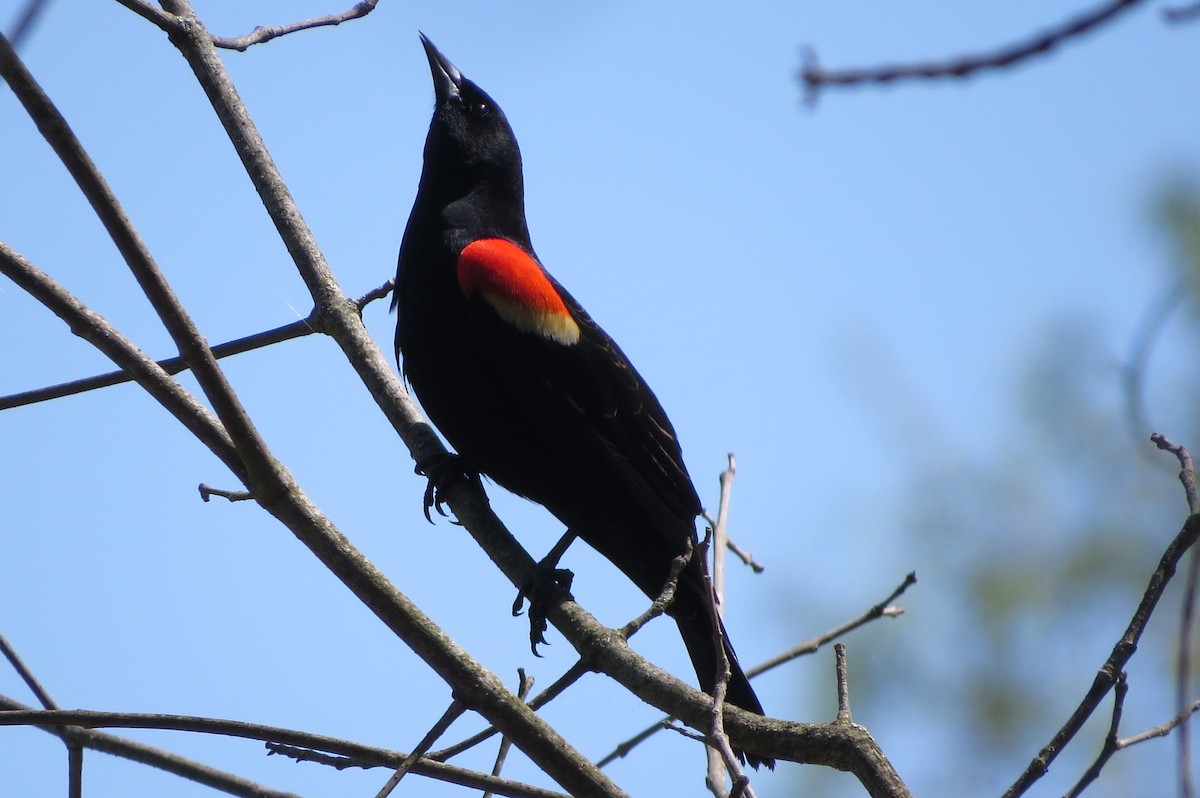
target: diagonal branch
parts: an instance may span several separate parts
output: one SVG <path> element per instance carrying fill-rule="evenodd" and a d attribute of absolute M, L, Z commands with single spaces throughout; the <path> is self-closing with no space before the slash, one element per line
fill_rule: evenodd
<path fill-rule="evenodd" d="M 159 729 L 210 734 L 298 746 L 354 758 L 363 767 L 397 767 L 408 754 L 302 731 L 223 719 L 192 716 L 134 713 L 98 712 L 82 710 L 35 710 L 0 695 L 0 726 L 36 726 L 59 736 L 75 735 L 83 745 L 154 766 L 237 795 L 262 796 L 284 796 L 253 783 L 146 745 L 86 730 L 96 728 Z M 454 784 L 520 798 L 535 795 L 544 798 L 562 798 L 561 795 L 463 768 L 447 765 L 422 757 L 412 765 L 412 773 Z M 238 792 L 228 787 L 239 783 L 248 785 Z M 209 775 L 218 775 L 220 779 L 206 780 Z"/>
<path fill-rule="evenodd" d="M 124 383 L 134 379 L 124 370 L 110 372 L 59 384 L 0 397 L 0 411 L 51 400 Z M 314 311 L 307 317 L 279 327 L 213 346 L 211 350 L 215 358 L 220 359 L 266 347 L 319 332 L 317 315 Z M 376 300 L 387 296 L 391 291 L 392 279 L 357 299 L 355 303 L 361 313 L 365 306 Z M 170 376 L 187 370 L 188 366 L 183 358 L 175 357 L 156 362 Z"/>
<path fill-rule="evenodd" d="M 232 470 L 240 466 L 240 460 L 227 433 L 216 418 L 188 392 L 101 316 L 90 309 L 51 278 L 5 244 L 0 241 L 0 271 L 63 320 L 75 334 L 85 339 L 119 366 Z"/>
<path fill-rule="evenodd" d="M 272 472 L 275 466 L 246 412 L 229 385 L 198 330 L 159 270 L 151 254 L 98 169 L 78 140 L 65 119 L 25 67 L 4 37 L 0 34 L 0 72 L 89 202 L 178 348 L 181 356 L 187 361 L 238 451 L 240 461 L 226 463 L 241 479 L 259 472 L 264 477 Z"/>
<path fill-rule="evenodd" d="M 302 21 L 274 26 L 258 26 L 251 33 L 238 37 L 224 37 L 208 34 L 213 45 L 223 49 L 231 49 L 243 52 L 253 45 L 264 43 L 289 34 L 319 27 L 335 26 L 344 22 L 364 17 L 375 9 L 380 0 L 361 0 L 348 10 Z M 181 32 L 185 24 L 180 17 L 157 8 L 145 0 L 116 0 L 122 5 L 155 25 L 168 34 Z"/>
<path fill-rule="evenodd" d="M 829 642 L 881 617 L 896 617 L 903 613 L 903 609 L 890 604 L 917 581 L 915 572 L 910 572 L 896 589 L 889 596 L 860 615 L 810 640 L 803 642 L 780 654 L 745 670 L 747 677 L 752 678 L 799 657 L 813 654 Z M 672 717 L 665 717 L 618 745 L 614 750 L 599 761 L 601 767 L 628 755 L 634 748 L 668 726 Z"/>
<path fill-rule="evenodd" d="M 1014 798 L 1023 794 L 1048 771 L 1049 766 L 1085 723 L 1108 693 L 1120 680 L 1124 667 L 1136 651 L 1138 642 L 1167 585 L 1175 573 L 1179 562 L 1200 536 L 1200 515 L 1191 515 L 1165 551 L 1125 632 L 1115 645 L 1111 654 L 1097 674 L 1092 685 L 1075 711 L 1044 748 L 1037 755 L 1018 779 L 1004 794 L 1004 798 Z"/>
<path fill-rule="evenodd" d="M 323 26 L 335 26 L 347 21 L 363 17 L 375 9 L 380 0 L 364 0 L 346 11 L 304 21 L 282 25 L 265 27 L 256 27 L 252 33 L 240 37 L 232 38 L 213 36 L 212 40 L 215 47 L 243 51 L 256 44 L 264 43 L 291 33 Z"/>
<path fill-rule="evenodd" d="M 818 65 L 814 56 L 810 55 L 800 74 L 810 103 L 814 101 L 820 89 L 827 86 L 846 86 L 867 83 L 888 83 L 911 79 L 963 78 L 980 71 L 1010 67 L 1037 55 L 1050 52 L 1066 41 L 1091 31 L 1139 4 L 1143 0 L 1111 0 L 1101 6 L 1067 20 L 1059 25 L 1036 34 L 1028 40 L 1003 46 L 991 52 L 963 56 L 949 60 L 885 66 L 874 68 L 857 68 L 826 71 Z"/>
<path fill-rule="evenodd" d="M 32 725 L 60 738 L 70 745 L 91 749 L 147 765 L 229 794 L 246 798 L 299 798 L 295 794 L 276 791 L 246 779 L 162 749 L 112 735 L 83 728 L 77 725 L 28 722 L 20 725 Z M 0 718 L 13 718 L 12 712 L 20 711 L 38 713 L 30 707 L 0 695 Z"/>

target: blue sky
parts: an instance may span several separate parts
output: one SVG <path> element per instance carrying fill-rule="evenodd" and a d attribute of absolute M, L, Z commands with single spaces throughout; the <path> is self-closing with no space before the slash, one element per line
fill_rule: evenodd
<path fill-rule="evenodd" d="M 861 611 L 938 553 L 905 550 L 889 532 L 915 460 L 940 446 L 978 455 L 1002 444 L 1018 421 L 1010 380 L 1052 318 L 1089 317 L 1116 361 L 1164 280 L 1167 252 L 1150 219 L 1155 189 L 1167 175 L 1200 172 L 1197 28 L 1164 24 L 1154 3 L 1047 57 L 968 81 L 829 91 L 808 109 L 796 75 L 806 45 L 830 68 L 943 57 L 1011 42 L 1082 9 L 1072 2 L 932 3 L 418 4 L 385 2 L 368 18 L 224 56 L 234 79 L 347 293 L 358 296 L 388 279 L 416 184 L 433 95 L 418 29 L 503 106 L 524 150 L 530 231 L 541 259 L 624 348 L 670 412 L 702 496 L 711 507 L 727 451 L 739 457 L 732 516 L 735 537 L 769 567 L 763 576 L 730 575 L 727 624 L 743 661 L 752 664 Z M 196 483 L 235 487 L 220 465 L 145 396 L 127 386 L 0 414 L 0 490 L 6 510 L 0 627 L 63 706 L 215 715 L 289 726 L 409 748 L 450 701 L 445 687 L 256 506 L 199 502 Z M 114 3 L 53 4 L 22 53 L 99 165 L 211 342 L 228 340 L 306 316 L 312 304 L 186 66 L 159 31 Z M 546 686 L 574 660 L 559 637 L 538 661 L 528 656 L 524 621 L 507 617 L 512 590 L 457 527 L 425 524 L 409 457 L 328 341 L 312 337 L 224 362 L 268 442 L 342 529 L 447 630 L 505 679 L 525 666 Z M 156 355 L 171 356 L 168 339 L 61 167 L 6 91 L 0 99 L 0 236 Z M 107 363 L 12 285 L 0 284 L 0 392 L 8 393 L 109 370 Z M 303 795 L 370 794 L 384 778 L 265 759 L 253 744 L 131 733 Z M 597 676 L 546 712 L 589 754 L 599 756 L 658 715 Z M 0 731 L 0 794 L 61 795 L 61 746 L 37 731 Z M 833 717 L 832 662 L 825 654 L 763 679 L 764 702 L 771 713 L 810 721 Z M 679 786 L 697 756 L 686 742 L 661 734 L 643 754 L 613 766 L 613 776 L 635 794 L 702 794 L 703 782 Z M 613 626 L 640 612 L 643 599 L 599 558 L 580 548 L 570 553 L 578 600 Z M 337 10 L 326 2 L 196 2 L 201 17 L 222 36 Z M 92 754 L 88 794 L 206 795 L 206 790 Z M 561 532 L 546 513 L 492 489 L 494 504 L 531 551 L 539 556 Z M 678 674 L 691 673 L 674 632 L 664 624 L 637 637 L 638 649 Z M 920 749 L 903 740 L 880 740 L 902 773 L 923 771 Z M 367 309 L 366 324 L 389 352 L 394 321 L 381 301 Z M 787 766 L 761 782 L 767 794 L 796 777 Z M 0 693 L 26 698 L 14 676 L 0 670 Z M 919 603 L 938 600 L 932 585 L 900 624 L 920 624 Z M 870 630 L 851 647 L 869 657 Z M 0 11 L 4 25 L 20 5 L 11 0 Z"/>

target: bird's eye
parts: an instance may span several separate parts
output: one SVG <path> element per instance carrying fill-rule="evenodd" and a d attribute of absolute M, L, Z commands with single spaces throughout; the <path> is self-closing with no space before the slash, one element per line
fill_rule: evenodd
<path fill-rule="evenodd" d="M 470 105 L 470 112 L 477 117 L 485 117 L 489 115 L 491 111 L 491 108 L 489 104 L 483 101 L 476 101 Z"/>

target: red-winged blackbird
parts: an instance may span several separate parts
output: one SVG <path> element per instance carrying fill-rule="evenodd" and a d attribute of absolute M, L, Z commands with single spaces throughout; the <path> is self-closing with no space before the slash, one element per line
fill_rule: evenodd
<path fill-rule="evenodd" d="M 394 302 L 398 312 L 396 346 L 405 375 L 435 426 L 457 451 L 464 471 L 482 473 L 510 491 L 543 505 L 572 531 L 610 560 L 650 597 L 658 596 L 668 580 L 671 563 L 695 538 L 695 521 L 702 506 L 684 464 L 675 432 L 656 397 L 616 344 L 537 260 L 526 225 L 521 157 L 511 126 L 496 103 L 421 36 L 435 83 L 436 105 L 426 143 L 418 192 L 401 244 Z M 703 689 L 711 693 L 716 682 L 716 656 L 709 596 L 697 558 L 681 574 L 676 597 L 667 612 L 676 621 Z M 762 715 L 763 709 L 726 641 L 732 674 L 726 695 L 729 703 Z M 772 761 L 751 757 L 754 766 Z"/>

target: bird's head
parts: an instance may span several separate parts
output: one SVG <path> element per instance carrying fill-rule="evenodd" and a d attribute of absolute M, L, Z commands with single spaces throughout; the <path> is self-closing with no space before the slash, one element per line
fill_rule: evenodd
<path fill-rule="evenodd" d="M 467 180 L 485 180 L 513 184 L 509 188 L 521 189 L 521 157 L 514 134 L 503 112 L 490 96 L 462 74 L 457 67 L 444 56 L 425 35 L 420 36 L 429 62 L 435 90 L 436 104 L 425 150 L 426 167 L 436 163 L 438 173 L 445 178 L 457 172 L 459 178 Z"/>

